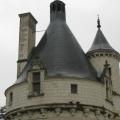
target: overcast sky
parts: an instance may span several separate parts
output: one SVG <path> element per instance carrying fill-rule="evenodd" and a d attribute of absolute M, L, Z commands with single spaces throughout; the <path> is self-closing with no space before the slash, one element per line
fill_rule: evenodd
<path fill-rule="evenodd" d="M 5 89 L 9 87 L 11 85 L 16 81 L 16 72 L 17 64 L 16 64 L 18 53 L 19 30 L 19 19 L 18 14 L 22 13 L 31 12 L 38 22 L 37 27 L 37 31 L 44 30 L 46 29 L 49 23 L 49 5 L 52 0 L 0 0 L 0 106 L 1 106 L 5 105 L 5 100 L 4 93 Z M 111 45 L 119 52 L 120 52 L 120 0 L 63 0 L 66 4 L 67 19 L 67 23 L 69 26 L 71 30 L 79 42 L 81 46 L 85 52 L 88 50 L 92 43 L 96 33 L 97 29 L 97 14 L 99 14 L 100 15 L 102 30 L 105 36 Z M 37 37 L 37 40 L 36 44 L 37 44 L 43 34 L 44 33 L 36 33 Z"/>

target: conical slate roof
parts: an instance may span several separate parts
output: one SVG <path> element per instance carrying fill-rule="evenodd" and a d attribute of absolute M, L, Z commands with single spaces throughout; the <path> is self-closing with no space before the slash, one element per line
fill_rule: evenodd
<path fill-rule="evenodd" d="M 62 77 L 71 77 L 84 78 L 89 79 L 96 80 L 96 72 L 90 63 L 85 55 L 85 54 L 72 33 L 66 23 L 65 14 L 64 3 L 59 1 L 55 1 L 51 4 L 51 8 L 52 10 L 53 9 L 52 5 L 57 4 L 56 2 L 62 3 L 61 4 L 63 9 L 62 12 L 58 12 L 54 10 L 53 12 L 51 9 L 51 22 L 41 40 L 36 48 L 32 52 L 32 57 L 29 58 L 28 63 L 22 73 L 19 77 L 17 81 L 17 83 L 24 81 L 26 76 L 26 71 L 30 69 L 31 69 L 32 63 L 33 60 L 34 62 L 36 58 L 39 60 L 46 70 L 47 71 L 47 75 L 51 77 L 61 76 Z"/>
<path fill-rule="evenodd" d="M 99 17 L 97 22 L 98 22 L 97 28 L 98 27 L 97 33 L 95 37 L 94 41 L 91 47 L 88 51 L 87 53 L 90 53 L 96 51 L 94 52 L 99 51 L 107 51 L 114 52 L 118 54 L 120 54 L 115 50 L 114 50 L 105 37 L 100 28 L 101 28 L 100 22 Z"/>
<path fill-rule="evenodd" d="M 47 69 L 47 72 L 49 76 L 58 76 L 56 75 L 65 76 L 73 77 L 88 78 L 93 78 L 94 76 L 94 71 L 92 67 L 86 57 L 82 49 L 78 43 L 73 35 L 65 22 L 60 20 L 55 20 L 57 21 L 52 22 L 49 26 L 37 48 L 36 47 L 35 57 L 39 57 L 42 62 L 43 66 Z"/>
<path fill-rule="evenodd" d="M 115 51 L 108 42 L 102 32 L 101 29 L 98 29 L 98 30 L 93 43 L 91 47 L 88 51 L 89 52 L 99 50 L 106 50 Z"/>

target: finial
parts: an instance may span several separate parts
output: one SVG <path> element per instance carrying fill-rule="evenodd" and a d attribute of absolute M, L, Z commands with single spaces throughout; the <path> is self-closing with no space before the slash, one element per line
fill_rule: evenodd
<path fill-rule="evenodd" d="M 97 23 L 97 27 L 100 28 L 101 28 L 99 15 L 98 16 Z"/>

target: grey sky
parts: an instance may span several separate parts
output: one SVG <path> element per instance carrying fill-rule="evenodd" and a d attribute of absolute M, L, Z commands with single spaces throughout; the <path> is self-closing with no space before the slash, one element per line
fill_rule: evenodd
<path fill-rule="evenodd" d="M 0 0 L 0 57 L 0 89 L 0 106 L 4 105 L 5 103 L 4 91 L 7 88 L 15 82 L 16 78 L 16 65 L 18 51 L 19 29 L 19 19 L 18 14 L 26 12 L 31 12 L 38 21 L 37 30 L 45 30 L 47 27 L 49 23 L 49 5 L 52 0 Z M 101 28 L 104 34 L 109 42 L 116 50 L 120 52 L 120 4 L 120 0 L 62 0 L 66 3 L 67 21 L 67 22 L 71 30 L 79 42 L 84 51 L 86 52 L 91 45 L 95 36 L 97 30 L 96 26 L 98 25 L 96 23 L 97 19 L 97 14 L 99 14 L 101 19 L 101 24 L 102 28 Z M 37 44 L 43 34 L 44 33 L 36 33 L 37 37 Z"/>

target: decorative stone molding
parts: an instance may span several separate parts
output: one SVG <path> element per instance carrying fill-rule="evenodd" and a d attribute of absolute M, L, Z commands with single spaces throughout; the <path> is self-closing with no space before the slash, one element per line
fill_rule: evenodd
<path fill-rule="evenodd" d="M 103 107 L 92 106 L 88 105 L 82 105 L 81 103 L 79 108 L 77 104 L 73 104 L 71 105 L 68 103 L 64 103 L 62 104 L 50 104 L 35 106 L 27 107 L 23 109 L 17 109 L 8 113 L 6 113 L 5 117 L 6 119 L 4 120 L 33 120 L 46 119 L 51 120 L 53 116 L 53 119 L 59 119 L 59 117 L 63 117 L 62 119 L 70 119 L 72 115 L 77 120 L 79 115 L 80 118 L 79 119 L 92 120 L 119 120 L 120 118 L 118 114 L 110 111 Z M 66 113 L 68 118 L 64 117 Z"/>
<path fill-rule="evenodd" d="M 95 51 L 88 53 L 87 52 L 87 57 L 91 59 L 92 58 L 99 57 L 100 56 L 105 57 L 106 56 L 110 57 L 114 57 L 115 59 L 120 60 L 120 54 L 116 52 L 116 53 L 109 51 L 104 52 L 106 51 L 99 51 L 93 52 Z"/>

